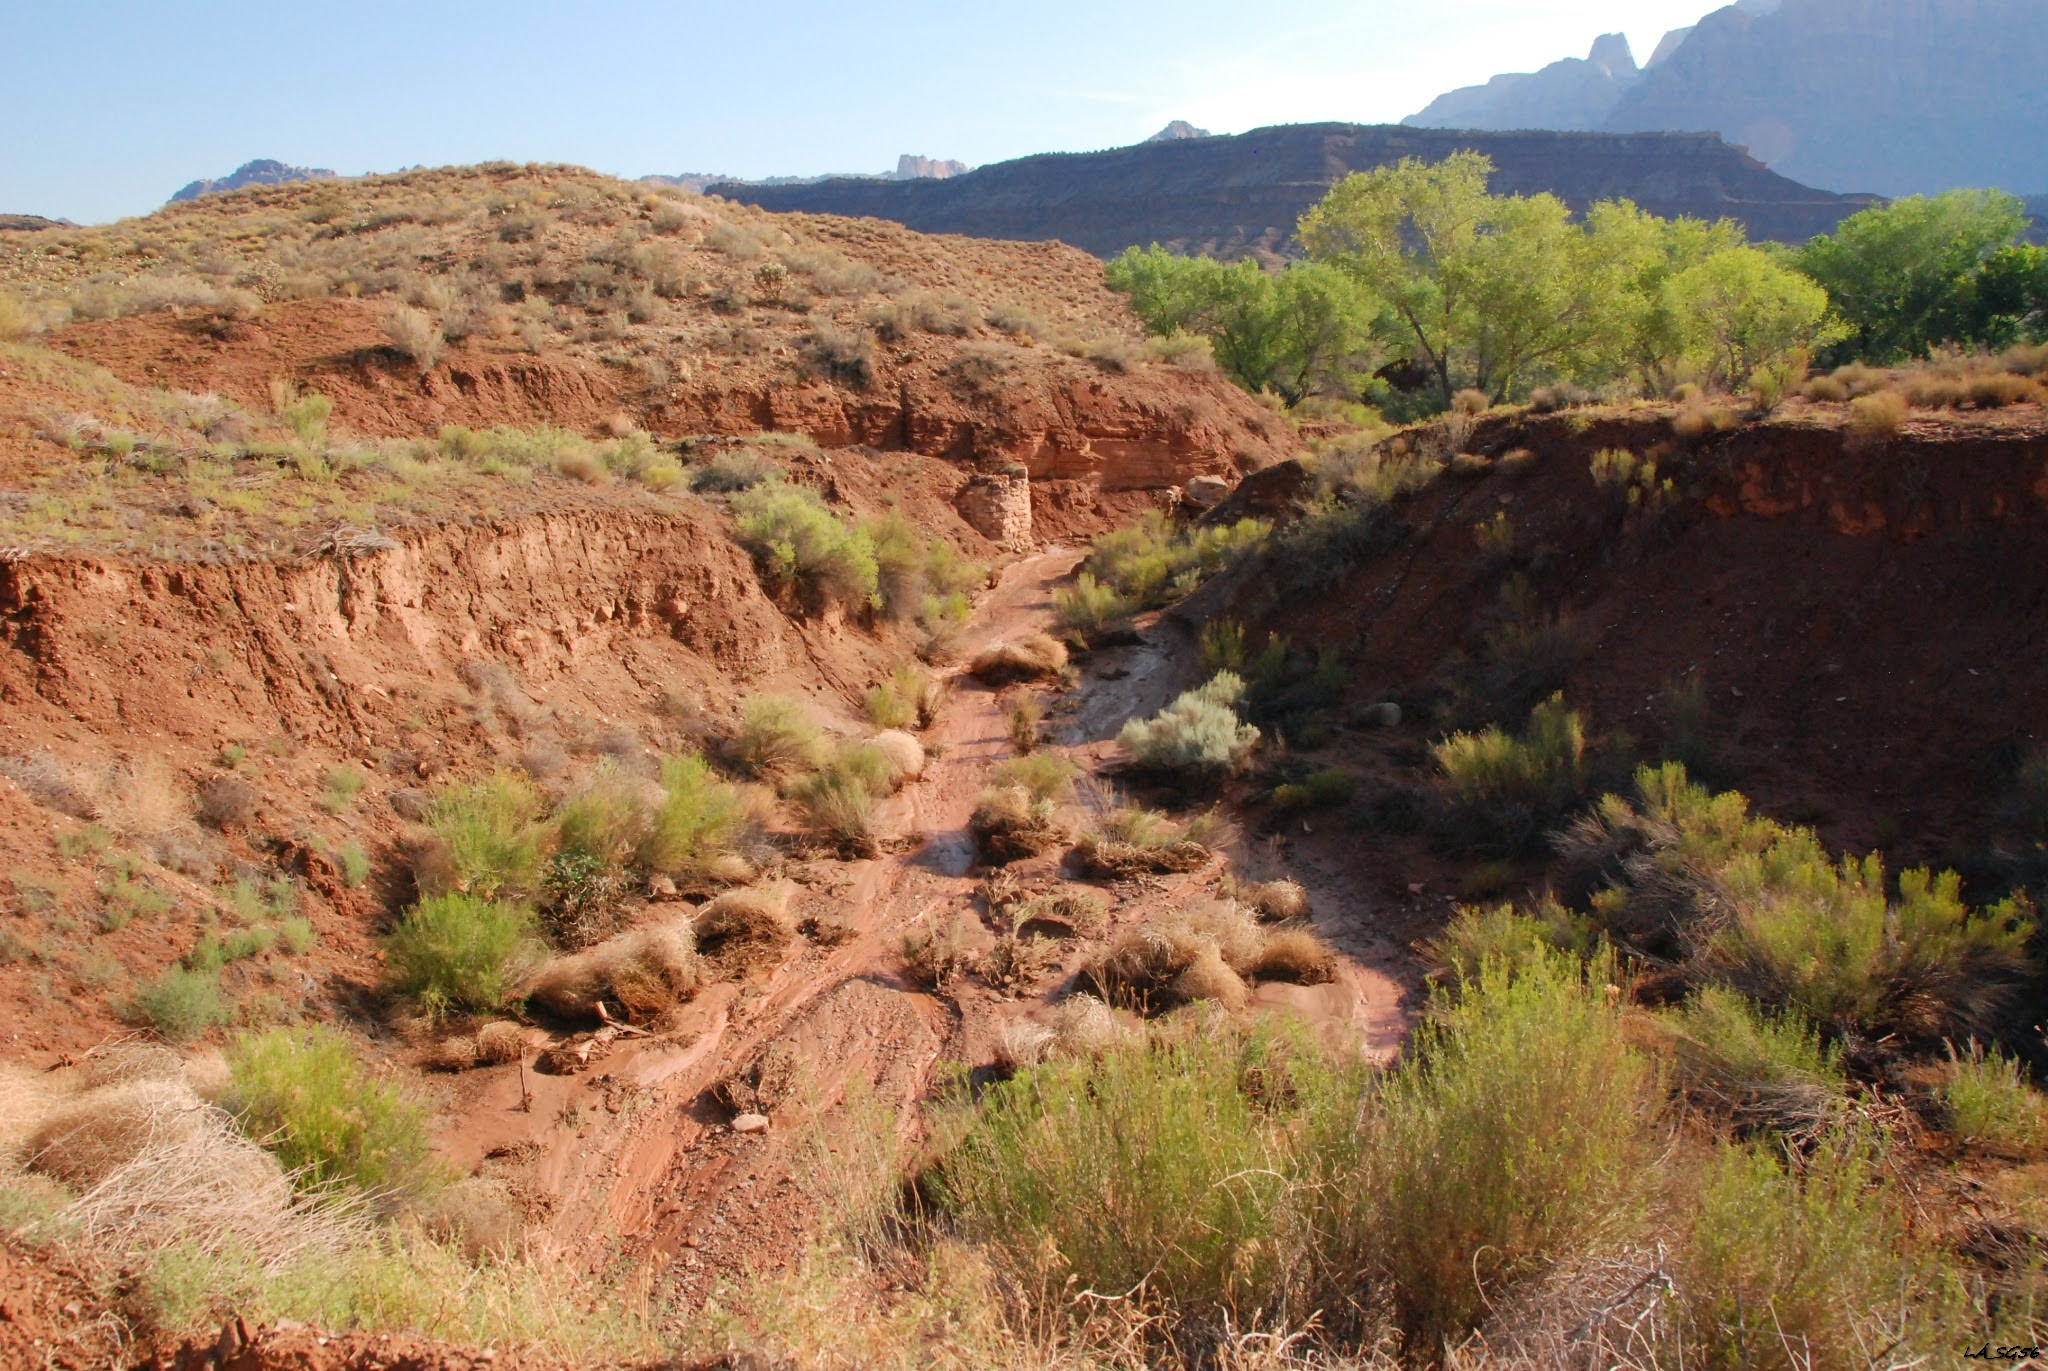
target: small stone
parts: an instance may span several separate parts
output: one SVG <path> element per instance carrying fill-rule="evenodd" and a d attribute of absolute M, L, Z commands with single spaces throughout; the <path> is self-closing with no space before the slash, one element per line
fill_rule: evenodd
<path fill-rule="evenodd" d="M 1399 727 L 1403 717 L 1401 707 L 1394 702 L 1380 702 L 1369 707 L 1362 712 L 1361 718 L 1367 727 L 1382 728 Z"/>
<path fill-rule="evenodd" d="M 81 1312 L 81 1305 L 75 1301 L 65 1303 L 61 1311 L 68 1317 L 77 1317 Z M 763 1122 L 765 1127 L 765 1119 Z"/>
<path fill-rule="evenodd" d="M 742 1134 L 762 1132 L 769 1128 L 771 1122 L 767 1116 L 755 1113 L 738 1115 L 732 1120 L 731 1127 L 733 1132 Z"/>

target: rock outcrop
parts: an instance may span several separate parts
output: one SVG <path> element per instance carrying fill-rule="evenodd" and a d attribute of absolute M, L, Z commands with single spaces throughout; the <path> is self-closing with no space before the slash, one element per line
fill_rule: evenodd
<path fill-rule="evenodd" d="M 898 181 L 922 179 L 942 179 L 963 174 L 969 170 L 968 164 L 952 159 L 935 159 L 921 155 L 901 154 L 893 178 Z"/>
<path fill-rule="evenodd" d="M 74 226 L 65 220 L 54 220 L 35 215 L 15 214 L 0 214 L 0 231 L 37 231 L 54 228 Z"/>
<path fill-rule="evenodd" d="M 1185 120 L 1176 119 L 1169 122 L 1166 126 L 1143 141 L 1147 143 L 1155 143 L 1198 138 L 1207 138 L 1213 136 L 1208 130 L 1197 127 Z"/>
<path fill-rule="evenodd" d="M 191 201 L 205 194 L 234 190 L 253 185 L 274 185 L 305 181 L 337 178 L 334 170 L 291 166 L 272 159 L 257 159 L 244 164 L 224 178 L 193 180 L 170 197 L 171 202 Z"/>
<path fill-rule="evenodd" d="M 772 209 L 881 218 L 924 231 L 986 238 L 1064 241 L 1102 256 L 1151 242 L 1227 256 L 1289 254 L 1298 217 L 1348 172 L 1391 164 L 1407 156 L 1436 161 L 1462 148 L 1475 148 L 1495 160 L 1497 192 L 1555 192 L 1579 210 L 1596 200 L 1625 197 L 1658 214 L 1741 219 L 1755 238 L 1800 242 L 1874 201 L 1813 190 L 1784 178 L 1709 134 L 1485 133 L 1334 123 L 1269 127 L 1240 135 L 1177 139 L 1089 154 L 1044 154 L 982 167 L 949 179 L 894 182 L 844 178 L 781 188 L 726 181 L 707 188 L 714 194 Z"/>

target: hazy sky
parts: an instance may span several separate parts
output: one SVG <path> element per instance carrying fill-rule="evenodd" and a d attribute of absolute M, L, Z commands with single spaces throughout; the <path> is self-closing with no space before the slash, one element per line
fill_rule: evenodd
<path fill-rule="evenodd" d="M 1076 0 L 754 4 L 602 0 L 578 5 L 527 0 L 365 0 L 315 5 L 228 0 L 10 0 L 5 26 L 12 55 L 0 94 L 0 210 L 95 222 L 151 210 L 189 179 L 222 175 L 255 156 L 352 173 L 495 159 L 574 162 L 619 175 L 708 170 L 746 176 L 885 170 L 904 151 L 984 163 L 1041 151 L 1098 149 L 1132 143 L 1177 117 L 1218 132 L 1314 120 L 1395 122 L 1447 88 L 1585 53 L 1600 32 L 1624 30 L 1643 61 L 1666 29 L 1694 22 L 1714 0 L 1251 0 Z"/>

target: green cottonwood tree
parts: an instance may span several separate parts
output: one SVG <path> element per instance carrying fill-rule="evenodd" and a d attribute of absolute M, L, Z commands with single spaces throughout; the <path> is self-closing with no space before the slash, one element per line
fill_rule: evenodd
<path fill-rule="evenodd" d="M 1710 381 L 1722 386 L 1741 384 L 1758 368 L 1796 351 L 1828 341 L 1840 331 L 1828 325 L 1829 294 L 1803 274 L 1777 264 L 1761 249 L 1746 246 L 1722 249 L 1670 279 L 1664 293 L 1668 308 L 1680 324 L 1686 356 Z"/>
<path fill-rule="evenodd" d="M 1297 263 L 1274 273 L 1247 259 L 1228 264 L 1210 258 L 1176 256 L 1156 244 L 1146 249 L 1129 248 L 1106 266 L 1108 284 L 1128 296 L 1133 310 L 1156 336 L 1182 332 L 1208 337 L 1220 368 L 1250 391 L 1272 390 L 1292 405 L 1311 393 L 1349 391 L 1351 375 L 1369 369 L 1374 353 L 1372 303 L 1348 276 L 1316 263 Z"/>
<path fill-rule="evenodd" d="M 2017 242 L 2029 219 L 2023 203 L 2013 196 L 1987 190 L 1955 190 L 1931 197 L 1913 196 L 1848 217 L 1832 235 L 1815 238 L 1796 254 L 1795 265 L 1825 288 L 1848 331 L 1839 350 L 1842 361 L 1852 357 L 1881 363 L 1924 354 L 1943 343 L 2004 345 L 2040 324 L 2041 311 L 2048 308 L 2048 257 Z"/>

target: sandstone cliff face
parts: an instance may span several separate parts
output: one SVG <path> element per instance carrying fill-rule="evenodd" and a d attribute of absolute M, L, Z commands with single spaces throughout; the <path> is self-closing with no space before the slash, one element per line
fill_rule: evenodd
<path fill-rule="evenodd" d="M 2048 143 L 2037 135 L 2048 109 L 2048 10 L 2035 0 L 1787 0 L 1772 14 L 1731 7 L 1708 15 L 1670 58 L 1624 95 L 1604 126 L 1611 130 L 1692 128 L 1717 131 L 1790 178 L 1835 189 L 1899 195 L 1986 184 L 2025 194 L 2048 187 Z"/>
<path fill-rule="evenodd" d="M 1047 154 L 991 165 L 951 179 L 893 183 L 838 179 L 805 186 L 771 187 L 721 182 L 711 192 L 766 208 L 886 218 L 923 231 L 1030 240 L 1057 239 L 1103 256 L 1151 242 L 1228 256 L 1291 253 L 1296 220 L 1344 175 L 1414 157 L 1436 161 L 1461 148 L 1477 148 L 1496 162 L 1495 191 L 1556 193 L 1579 210 L 1596 200 L 1625 197 L 1658 214 L 1738 218 L 1759 238 L 1799 242 L 1872 202 L 1820 192 L 1788 180 L 1711 136 L 1664 134 L 1633 136 L 1539 132 L 1486 133 L 1334 123 L 1272 127 L 1234 136 L 1173 140 L 1090 154 Z"/>

